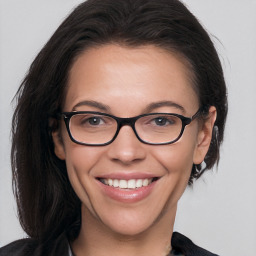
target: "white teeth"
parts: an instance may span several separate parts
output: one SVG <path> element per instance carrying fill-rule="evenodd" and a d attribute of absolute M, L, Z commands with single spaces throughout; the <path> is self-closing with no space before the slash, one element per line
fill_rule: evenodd
<path fill-rule="evenodd" d="M 136 180 L 134 179 L 130 179 L 132 180 L 128 180 L 128 188 L 131 189 L 135 189 L 136 187 Z"/>
<path fill-rule="evenodd" d="M 127 188 L 127 181 L 125 180 L 120 180 L 119 183 L 119 187 L 124 189 Z"/>
<path fill-rule="evenodd" d="M 113 186 L 115 187 L 119 187 L 119 182 L 116 178 L 113 182 Z"/>
<path fill-rule="evenodd" d="M 142 179 L 138 179 L 136 182 L 136 187 L 138 188 L 142 187 L 143 183 Z"/>
<path fill-rule="evenodd" d="M 148 186 L 149 182 L 148 179 L 144 179 L 142 183 L 143 186 Z"/>
<path fill-rule="evenodd" d="M 116 188 L 127 189 L 133 189 L 140 188 L 144 186 L 147 186 L 152 183 L 152 178 L 150 179 L 133 179 L 127 180 L 109 179 L 103 179 L 102 182 L 106 185 L 112 186 Z"/>

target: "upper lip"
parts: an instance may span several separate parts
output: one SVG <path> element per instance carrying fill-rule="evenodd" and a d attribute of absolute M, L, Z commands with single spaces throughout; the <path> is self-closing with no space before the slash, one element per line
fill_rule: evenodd
<path fill-rule="evenodd" d="M 110 179 L 128 180 L 133 179 L 143 179 L 158 178 L 161 176 L 150 173 L 131 172 L 115 172 L 117 173 L 113 173 L 98 175 L 97 178 Z"/>

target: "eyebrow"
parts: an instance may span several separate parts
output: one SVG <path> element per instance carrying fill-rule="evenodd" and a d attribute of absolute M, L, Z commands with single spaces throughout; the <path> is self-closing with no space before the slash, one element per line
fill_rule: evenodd
<path fill-rule="evenodd" d="M 161 101 L 157 102 L 154 102 L 149 104 L 143 111 L 143 113 L 147 113 L 151 112 L 155 109 L 162 107 L 167 107 L 165 106 L 173 107 L 185 113 L 185 108 L 180 105 L 172 101 Z M 72 111 L 76 111 L 76 107 L 77 108 L 81 106 L 89 106 L 97 108 L 102 111 L 107 112 L 111 112 L 109 106 L 102 103 L 95 101 L 87 100 L 77 103 L 72 109 Z"/>
<path fill-rule="evenodd" d="M 158 101 L 160 102 L 155 102 L 148 105 L 144 110 L 145 113 L 151 112 L 155 109 L 157 108 L 169 106 L 169 107 L 173 107 L 183 112 L 184 114 L 185 112 L 185 111 L 184 107 L 172 101 Z"/>
<path fill-rule="evenodd" d="M 75 109 L 81 106 L 89 106 L 94 107 L 106 112 L 110 112 L 110 107 L 102 103 L 96 101 L 84 100 L 86 101 L 82 101 L 76 104 L 72 109 L 72 111 L 73 111 L 77 110 Z"/>

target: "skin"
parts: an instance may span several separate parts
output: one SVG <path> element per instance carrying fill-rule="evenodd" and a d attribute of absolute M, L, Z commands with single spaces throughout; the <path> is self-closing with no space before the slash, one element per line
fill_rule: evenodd
<path fill-rule="evenodd" d="M 198 164 L 203 161 L 209 147 L 213 125 L 216 118 L 216 109 L 211 106 L 208 120 L 202 122 L 197 119 L 187 126 L 181 139 L 176 143 L 169 145 L 154 146 L 141 143 L 129 126 L 123 126 L 114 142 L 109 145 L 96 147 L 75 144 L 69 139 L 63 120 L 58 131 L 52 132 L 56 155 L 66 162 L 70 182 L 82 203 L 82 224 L 80 234 L 71 246 L 76 255 L 106 255 L 106 250 L 111 255 L 166 255 L 170 244 L 178 201 L 187 185 L 193 163 Z M 199 107 L 198 98 L 191 84 L 191 74 L 181 58 L 164 50 L 151 45 L 132 48 L 111 44 L 87 50 L 76 60 L 71 69 L 63 111 L 99 111 L 109 113 L 119 117 L 132 117 L 145 113 L 146 107 L 155 102 L 170 101 L 180 106 L 164 105 L 153 109 L 149 112 L 158 112 L 177 113 L 189 117 L 196 113 Z M 129 173 L 134 172 L 151 174 L 160 178 L 149 195 L 144 199 L 134 203 L 126 203 L 117 201 L 110 198 L 99 189 L 96 178 L 103 175 L 117 172 Z M 102 110 L 95 106 L 83 105 L 82 101 L 93 101 L 106 105 L 108 109 Z"/>

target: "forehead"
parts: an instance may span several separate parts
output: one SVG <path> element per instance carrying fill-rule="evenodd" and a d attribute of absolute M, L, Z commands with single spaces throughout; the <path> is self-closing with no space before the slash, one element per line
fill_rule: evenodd
<path fill-rule="evenodd" d="M 70 111 L 73 105 L 83 100 L 92 100 L 101 102 L 114 107 L 121 103 L 130 105 L 132 103 L 139 107 L 143 105 L 149 104 L 153 101 L 175 100 L 184 107 L 191 108 L 195 105 L 198 105 L 198 99 L 192 85 L 193 75 L 183 59 L 177 55 L 163 49 L 151 45 L 136 47 L 127 47 L 111 44 L 95 48 L 91 48 L 83 52 L 75 61 L 70 71 L 65 104 L 65 110 Z"/>

